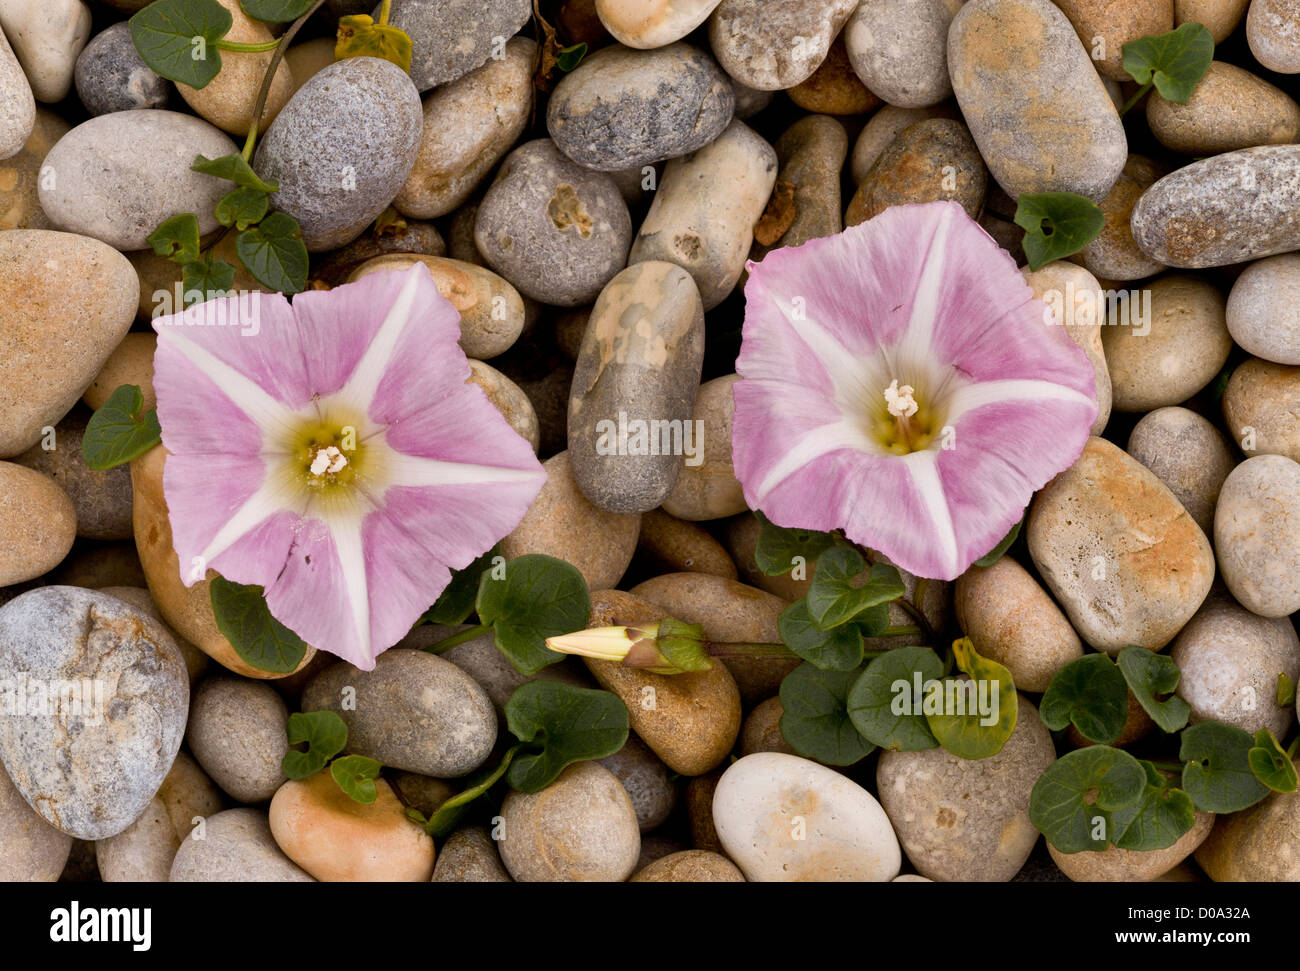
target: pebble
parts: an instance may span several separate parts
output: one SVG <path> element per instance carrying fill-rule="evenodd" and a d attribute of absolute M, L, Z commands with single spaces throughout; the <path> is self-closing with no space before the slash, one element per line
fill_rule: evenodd
<path fill-rule="evenodd" d="M 725 548 L 705 529 L 693 523 L 674 517 L 659 509 L 643 513 L 636 555 L 638 562 L 647 564 L 657 573 L 693 572 L 708 574 L 735 581 L 738 577 L 736 568 Z"/>
<path fill-rule="evenodd" d="M 685 790 L 685 801 L 692 844 L 694 848 L 722 854 L 723 848 L 713 822 L 712 805 L 717 786 L 724 770 L 720 767 L 706 774 L 688 779 Z"/>
<path fill-rule="evenodd" d="M 1258 261 L 1245 269 L 1233 285 L 1226 308 L 1227 327 L 1234 341 L 1246 351 L 1264 360 L 1283 365 L 1300 365 L 1300 254 L 1285 254 Z"/>
<path fill-rule="evenodd" d="M 631 48 L 646 49 L 661 48 L 683 38 L 703 24 L 721 0 L 652 0 L 648 3 L 643 0 L 595 0 L 594 9 L 604 27 L 620 43 Z"/>
<path fill-rule="evenodd" d="M 191 688 L 208 667 L 208 656 L 173 631 L 163 619 L 147 588 L 143 586 L 103 586 L 96 588 L 101 592 L 109 594 L 123 601 L 162 624 L 172 636 L 180 649 L 185 662 Z"/>
<path fill-rule="evenodd" d="M 736 121 L 710 145 L 692 154 L 669 162 L 649 211 L 632 246 L 629 263 L 659 260 L 676 263 L 691 273 L 697 285 L 706 311 L 713 309 L 732 292 L 740 278 L 753 241 L 754 227 L 765 210 L 776 181 L 778 163 L 774 148 L 742 122 Z"/>
<path fill-rule="evenodd" d="M 775 91 L 764 91 L 749 87 L 732 78 L 730 81 L 735 100 L 735 109 L 734 118 L 741 120 L 746 120 L 758 114 L 769 106 L 775 97 Z"/>
<path fill-rule="evenodd" d="M 29 682 L 92 681 L 91 694 L 50 703 L 50 710 L 0 721 L 0 757 L 19 791 L 48 822 L 76 838 L 94 840 L 118 834 L 142 813 L 162 783 L 181 745 L 189 699 L 188 679 L 179 649 L 161 624 L 112 596 L 78 588 L 49 586 L 23 594 L 0 609 L 0 679 L 22 678 Z"/>
<path fill-rule="evenodd" d="M 275 843 L 265 811 L 238 807 L 215 814 L 205 821 L 203 831 L 183 840 L 171 866 L 170 882 L 314 882 L 314 878 L 287 857 Z"/>
<path fill-rule="evenodd" d="M 648 833 L 656 829 L 668 819 L 677 803 L 677 791 L 669 775 L 669 769 L 642 740 L 630 733 L 627 740 L 619 752 L 597 761 L 616 776 L 627 791 L 632 803 L 641 833 Z"/>
<path fill-rule="evenodd" d="M 50 229 L 53 225 L 40 206 L 39 195 L 39 174 L 49 150 L 70 130 L 70 126 L 59 116 L 43 107 L 36 109 L 34 126 L 28 139 L 18 152 L 0 163 L 0 230 L 21 229 Z M 0 160 L 5 154 L 0 149 Z"/>
<path fill-rule="evenodd" d="M 1222 61 L 1214 61 L 1186 104 L 1172 102 L 1153 90 L 1146 107 L 1146 116 L 1152 132 L 1167 149 L 1189 155 L 1206 156 L 1255 146 L 1294 143 L 1300 135 L 1300 106 L 1285 92 L 1248 71 Z"/>
<path fill-rule="evenodd" d="M 780 721 L 785 711 L 779 697 L 773 697 L 762 702 L 751 710 L 743 722 L 740 740 L 740 752 L 742 757 L 762 752 L 778 752 L 793 755 L 797 754 L 785 739 L 780 728 Z"/>
<path fill-rule="evenodd" d="M 710 883 L 745 882 L 745 876 L 736 865 L 720 854 L 705 850 L 694 849 L 673 853 L 658 859 L 643 868 L 631 877 L 630 882 L 695 882 Z"/>
<path fill-rule="evenodd" d="M 615 45 L 592 54 L 554 88 L 547 111 L 547 128 L 559 149 L 573 161 L 593 170 L 608 171 L 636 168 L 693 152 L 713 142 L 733 119 L 735 96 L 726 78 L 705 52 L 681 42 L 651 51 L 639 51 Z"/>
<path fill-rule="evenodd" d="M 1082 644 L 1066 617 L 1028 571 L 1008 555 L 988 567 L 971 566 L 955 583 L 955 604 L 960 626 L 981 655 L 1006 666 L 1020 691 L 1044 692 L 1058 671 L 1067 664 L 1083 656 Z"/>
<path fill-rule="evenodd" d="M 269 808 L 269 825 L 275 841 L 288 858 L 321 882 L 430 882 L 435 862 L 434 839 L 405 815 L 405 808 L 384 778 L 375 779 L 376 798 L 370 803 L 360 803 L 344 792 L 326 770 L 304 779 L 287 781 L 276 792 Z"/>
<path fill-rule="evenodd" d="M 953 92 L 948 70 L 946 52 L 948 32 L 953 18 L 961 6 L 961 0 L 867 0 L 859 5 L 846 26 L 843 34 L 854 70 L 872 92 L 889 104 L 906 108 L 929 107 L 947 99 Z"/>
<path fill-rule="evenodd" d="M 68 859 L 74 838 L 50 825 L 43 817 L 31 808 L 0 765 L 0 843 L 6 851 L 0 855 L 0 879 L 7 883 L 18 882 L 54 882 L 58 880 Z"/>
<path fill-rule="evenodd" d="M 1214 578 L 1214 557 L 1208 540 L 1170 490 L 1156 476 L 1113 443 L 1091 437 L 1077 462 L 1039 492 L 1030 509 L 1026 530 L 1030 554 L 1037 569 L 1081 638 L 1094 648 L 1114 654 L 1133 644 L 1155 651 L 1168 644 L 1202 604 Z"/>
<path fill-rule="evenodd" d="M 1192 22 L 1200 23 L 1209 30 L 1215 43 L 1219 44 L 1231 35 L 1244 17 L 1250 0 L 1174 0 L 1176 24 L 1180 26 L 1185 23 Z"/>
<path fill-rule="evenodd" d="M 39 4 L 26 0 L 0 0 L 0 25 L 25 73 L 37 100 L 52 104 L 63 100 L 72 88 L 75 61 L 91 36 L 92 16 L 89 6 L 81 0 L 43 0 Z"/>
<path fill-rule="evenodd" d="M 842 33 L 832 44 L 825 60 L 809 78 L 789 90 L 787 94 L 793 103 L 807 111 L 836 115 L 860 115 L 880 106 L 881 100 L 868 89 L 853 69 Z"/>
<path fill-rule="evenodd" d="M 1300 830 L 1300 793 L 1273 793 L 1254 806 L 1238 812 L 1218 817 L 1214 828 L 1195 853 L 1195 860 L 1212 880 L 1219 882 L 1239 882 L 1250 881 L 1284 883 L 1300 882 L 1300 852 L 1293 835 Z"/>
<path fill-rule="evenodd" d="M 584 495 L 598 508 L 612 513 L 642 513 L 658 507 L 672 490 L 684 461 L 695 461 L 702 455 L 699 428 L 691 419 L 704 356 L 705 320 L 699 293 L 689 273 L 671 262 L 639 262 L 618 273 L 601 292 L 590 317 L 576 364 L 568 410 L 568 456 L 573 475 Z"/>
<path fill-rule="evenodd" d="M 204 120 L 177 112 L 155 109 L 144 109 L 97 116 L 75 127 L 48 152 L 42 172 L 38 199 L 49 220 L 60 229 L 98 239 L 123 252 L 149 248 L 148 238 L 166 219 L 183 212 L 196 213 L 201 235 L 220 228 L 213 208 L 231 190 L 229 181 L 192 171 L 191 166 L 199 154 L 213 160 L 239 151 L 228 136 Z"/>
<path fill-rule="evenodd" d="M 374 758 L 388 766 L 438 778 L 456 778 L 473 771 L 489 757 L 496 739 L 497 722 L 495 709 L 483 688 L 459 668 L 444 659 L 421 651 L 391 649 L 380 655 L 372 672 L 364 672 L 347 663 L 337 663 L 315 677 L 302 692 L 302 711 L 331 710 L 338 712 L 349 726 L 348 752 Z M 344 695 L 347 688 L 353 689 L 346 705 Z"/>
<path fill-rule="evenodd" d="M 0 29 L 0 160 L 7 159 L 20 152 L 32 133 L 36 117 L 36 106 L 31 87 L 4 33 Z"/>
<path fill-rule="evenodd" d="M 130 469 L 125 465 L 106 470 L 93 470 L 88 467 L 81 448 L 89 416 L 79 409 L 70 413 L 57 425 L 48 440 L 53 447 L 46 450 L 44 440 L 14 459 L 17 463 L 47 475 L 65 491 L 72 500 L 75 510 L 77 535 L 86 539 L 103 540 L 123 540 L 133 538 Z"/>
<path fill-rule="evenodd" d="M 393 0 L 388 23 L 406 32 L 412 38 L 413 50 L 410 75 L 420 92 L 457 80 L 495 56 L 495 52 L 524 26 L 533 11 L 528 0 Z M 371 15 L 378 21 L 382 5 L 376 5 Z"/>
<path fill-rule="evenodd" d="M 497 846 L 485 827 L 478 826 L 462 827 L 448 836 L 439 850 L 432 877 L 432 882 L 513 882 L 501 861 Z"/>
<path fill-rule="evenodd" d="M 548 479 L 520 523 L 502 542 L 502 551 L 508 560 L 527 554 L 545 554 L 568 562 L 580 571 L 591 590 L 609 589 L 617 585 L 631 561 L 635 551 L 640 525 L 640 515 L 612 513 L 598 508 L 587 499 L 576 482 L 567 452 L 561 452 L 542 463 Z"/>
<path fill-rule="evenodd" d="M 774 201 L 781 192 L 784 183 L 790 187 L 787 206 L 794 214 L 787 221 L 779 218 L 782 211 L 777 209 L 778 224 L 765 230 L 764 225 L 774 213 L 770 205 L 756 231 L 756 239 L 750 254 L 751 260 L 760 261 L 771 249 L 799 245 L 812 239 L 834 235 L 842 231 L 841 174 L 848 151 L 848 136 L 842 123 L 822 113 L 801 118 L 783 133 L 774 146 L 780 167 Z M 783 225 L 784 229 L 779 238 L 771 239 Z"/>
<path fill-rule="evenodd" d="M 335 62 L 336 36 L 328 36 L 292 44 L 284 54 L 293 83 L 293 90 L 290 96 L 298 91 L 310 78 Z"/>
<path fill-rule="evenodd" d="M 1125 0 L 1121 4 L 1109 0 L 1057 0 L 1057 4 L 1073 25 L 1083 46 L 1088 51 L 1101 77 L 1123 82 L 1132 80 L 1123 66 L 1123 45 L 1147 36 L 1166 34 L 1174 29 L 1174 0 Z"/>
<path fill-rule="evenodd" d="M 461 787 L 456 781 L 439 779 L 404 771 L 397 771 L 387 778 L 399 798 L 405 805 L 416 809 L 428 816 L 432 814 L 448 800 L 458 794 Z"/>
<path fill-rule="evenodd" d="M 870 118 L 855 141 L 850 161 L 851 177 L 855 185 L 863 181 L 880 156 L 894 141 L 903 130 L 919 122 L 935 118 L 957 118 L 957 113 L 946 105 L 923 108 L 903 108 L 886 104 Z"/>
<path fill-rule="evenodd" d="M 540 445 L 540 428 L 535 408 L 521 388 L 494 367 L 472 358 L 469 362 L 471 370 L 470 381 L 482 389 L 490 402 L 502 415 L 518 435 L 529 443 L 535 453 Z"/>
<path fill-rule="evenodd" d="M 1215 515 L 1214 538 L 1221 575 L 1234 597 L 1248 610 L 1265 618 L 1280 618 L 1300 610 L 1300 500 L 1300 464 L 1280 455 L 1257 455 L 1236 466 L 1224 482 Z"/>
<path fill-rule="evenodd" d="M 1224 297 L 1212 283 L 1185 274 L 1161 277 L 1142 291 L 1130 294 L 1128 306 L 1117 305 L 1101 335 L 1112 383 L 1113 406 L 1117 411 L 1142 412 L 1187 401 L 1213 380 L 1227 361 L 1233 345 L 1226 326 Z M 1150 316 L 1138 324 L 1133 301 L 1142 299 L 1143 313 Z"/>
<path fill-rule="evenodd" d="M 1062 853 L 1048 842 L 1047 848 L 1052 860 L 1070 880 L 1077 882 L 1115 882 L 1132 883 L 1156 880 L 1188 859 L 1207 838 L 1215 824 L 1215 814 L 1197 810 L 1192 827 L 1172 845 L 1160 850 L 1138 851 L 1111 846 L 1100 852 Z"/>
<path fill-rule="evenodd" d="M 1300 179 L 1300 145 L 1259 146 L 1222 154 L 1190 164 L 1161 179 L 1145 192 L 1133 210 L 1131 226 L 1135 242 L 1149 258 L 1172 267 L 1191 268 L 1225 266 L 1300 249 L 1300 211 L 1294 204 L 1295 185 Z"/>
<path fill-rule="evenodd" d="M 156 797 L 149 802 L 142 814 L 124 830 L 116 835 L 97 841 L 95 855 L 98 871 L 103 882 L 168 882 L 172 865 L 183 838 L 177 834 L 162 800 Z"/>
<path fill-rule="evenodd" d="M 840 773 L 812 761 L 781 753 L 758 753 L 733 762 L 720 779 L 713 800 L 713 818 L 726 855 L 737 864 L 749 882 L 793 882 L 826 881 L 885 882 L 898 875 L 902 860 L 898 839 L 883 808 L 869 792 Z"/>
<path fill-rule="evenodd" d="M 691 521 L 705 521 L 723 518 L 747 510 L 742 487 L 735 476 L 732 452 L 732 424 L 734 413 L 732 389 L 738 378 L 734 373 L 704 382 L 697 391 L 692 421 L 703 422 L 703 460 L 697 465 L 687 465 L 684 461 L 672 490 L 662 503 L 664 511 L 680 519 Z"/>
<path fill-rule="evenodd" d="M 522 882 L 620 882 L 628 879 L 637 865 L 641 843 L 635 810 L 626 790 L 616 777 L 599 763 L 587 761 L 569 765 L 551 785 L 537 793 L 509 792 L 500 808 L 504 837 L 498 845 L 502 861 L 514 880 Z"/>
<path fill-rule="evenodd" d="M 487 263 L 526 295 L 543 303 L 569 307 L 591 304 L 614 275 L 625 267 L 632 236 L 631 217 L 615 182 L 607 174 L 586 169 L 566 158 L 548 138 L 523 144 L 507 156 L 480 205 L 475 225 L 475 241 Z"/>
<path fill-rule="evenodd" d="M 1150 412 L 1135 425 L 1128 440 L 1127 452 L 1155 474 L 1171 491 L 1206 535 L 1212 535 L 1214 512 L 1223 483 L 1235 463 L 1222 433 L 1210 422 L 1195 412 L 1179 407 L 1164 407 Z"/>
<path fill-rule="evenodd" d="M 1024 865 L 1040 835 L 1029 819 L 1030 795 L 1035 782 L 1056 758 L 1052 738 L 1033 704 L 1020 695 L 1018 715 L 1013 733 L 997 754 L 980 760 L 965 760 L 940 747 L 922 751 L 883 751 L 875 774 L 880 800 L 911 864 L 920 874 L 936 881 L 1006 882 L 1016 875 Z"/>
<path fill-rule="evenodd" d="M 1170 656 L 1181 672 L 1176 694 L 1191 706 L 1190 722 L 1216 721 L 1238 727 L 1252 735 L 1265 728 L 1279 739 L 1285 738 L 1295 716 L 1292 708 L 1278 706 L 1276 697 L 1279 675 L 1284 674 L 1294 683 L 1300 679 L 1300 638 L 1287 618 L 1268 619 L 1254 614 L 1227 598 L 1211 598 L 1184 628 L 1172 646 Z"/>
<path fill-rule="evenodd" d="M 1164 265 L 1149 258 L 1134 241 L 1131 224 L 1132 210 L 1143 194 L 1167 172 L 1164 167 L 1140 155 L 1130 155 L 1123 171 L 1111 190 L 1100 204 L 1106 220 L 1100 235 L 1081 250 L 1079 255 L 1084 266 L 1097 277 L 1117 281 L 1140 280 L 1164 270 Z"/>
<path fill-rule="evenodd" d="M 1297 9 L 1295 0 L 1252 0 L 1246 20 L 1246 35 L 1251 52 L 1266 69 L 1282 74 L 1300 74 L 1300 13 Z"/>
<path fill-rule="evenodd" d="M 93 116 L 119 111 L 139 109 L 157 109 L 166 107 L 173 85 L 151 70 L 140 56 L 132 40 L 128 23 L 119 21 L 94 37 L 77 58 L 74 77 L 77 94 L 87 111 Z"/>
<path fill-rule="evenodd" d="M 0 461 L 0 586 L 24 582 L 41 576 L 56 567 L 71 549 L 77 533 L 76 508 L 66 492 L 47 475 L 19 464 Z"/>
<path fill-rule="evenodd" d="M 846 211 L 845 224 L 851 226 L 865 222 L 892 206 L 955 200 L 973 220 L 983 207 L 988 184 L 987 172 L 979 151 L 969 132 L 960 121 L 945 119 L 932 119 L 917 123 L 903 130 L 880 156 L 861 182 Z"/>
<path fill-rule="evenodd" d="M 773 91 L 791 88 L 807 79 L 825 59 L 832 43 L 857 7 L 857 0 L 788 0 L 778 6 L 764 0 L 722 0 L 709 21 L 709 37 L 715 57 L 730 77 L 752 88 Z"/>
<path fill-rule="evenodd" d="M 419 95 L 410 78 L 395 63 L 372 57 L 355 57 L 339 61 L 316 74 L 293 95 L 259 144 L 253 167 L 265 179 L 278 181 L 279 191 L 271 196 L 271 206 L 296 218 L 302 226 L 303 239 L 310 253 L 335 249 L 357 238 L 388 206 L 407 180 L 418 154 L 424 122 Z"/>
<path fill-rule="evenodd" d="M 199 685 L 192 699 L 186 737 L 190 749 L 204 770 L 229 796 L 242 803 L 257 803 L 270 799 L 286 778 L 280 766 L 288 750 L 286 731 L 288 712 L 279 695 L 267 683 L 225 676 L 212 676 Z"/>
<path fill-rule="evenodd" d="M 948 39 L 948 61 L 953 85 L 965 120 L 994 178 L 1013 199 L 1025 193 L 1071 191 L 1098 201 L 1106 197 L 1123 168 L 1128 155 L 1127 140 L 1116 109 L 1066 15 L 1048 0 L 970 0 L 954 18 Z"/>
<path fill-rule="evenodd" d="M 222 811 L 223 799 L 220 790 L 206 775 L 190 755 L 182 750 L 177 753 L 176 759 L 158 791 L 155 798 L 163 803 L 177 835 L 183 840 L 202 821 Z"/>
<path fill-rule="evenodd" d="M 1288 367 L 1257 359 L 1247 359 L 1234 370 L 1223 396 L 1223 411 L 1229 430 L 1239 447 L 1249 455 L 1276 454 L 1300 462 L 1300 425 L 1295 420 L 1300 411 L 1300 367 Z"/>
<path fill-rule="evenodd" d="M 539 54 L 536 42 L 517 36 L 507 44 L 502 59 L 493 59 L 458 80 L 434 91 L 424 100 L 422 137 L 415 164 L 392 204 L 404 215 L 424 219 L 445 215 L 462 205 L 516 142 L 527 126 L 534 102 L 533 71 Z"/>

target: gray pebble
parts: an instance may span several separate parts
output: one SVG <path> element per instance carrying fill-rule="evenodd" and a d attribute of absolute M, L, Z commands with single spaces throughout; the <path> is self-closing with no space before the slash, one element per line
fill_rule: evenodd
<path fill-rule="evenodd" d="M 652 832 L 665 822 L 676 806 L 678 793 L 669 776 L 669 769 L 638 736 L 630 734 L 621 750 L 613 755 L 597 760 L 622 783 L 630 796 L 641 833 Z"/>
<path fill-rule="evenodd" d="M 1127 451 L 1155 474 L 1174 494 L 1206 535 L 1212 534 L 1214 513 L 1222 486 L 1235 463 L 1224 437 L 1212 423 L 1194 412 L 1182 407 L 1163 407 L 1150 412 L 1137 423 L 1130 435 Z"/>
<path fill-rule="evenodd" d="M 812 239 L 835 235 L 843 229 L 843 210 L 841 194 L 841 174 L 848 151 L 848 136 L 843 124 L 830 116 L 817 114 L 807 116 L 794 123 L 781 135 L 774 146 L 780 166 L 777 181 L 790 183 L 793 187 L 794 219 L 778 241 L 769 247 L 756 242 L 750 258 L 758 262 L 773 248 L 799 245 Z"/>
<path fill-rule="evenodd" d="M 405 31 L 412 38 L 413 48 L 410 76 L 421 92 L 455 80 L 484 64 L 503 50 L 507 41 L 521 30 L 533 12 L 529 0 L 392 0 L 388 24 Z M 383 4 L 375 6 L 372 16 L 378 18 Z"/>
<path fill-rule="evenodd" d="M 1224 482 L 1215 516 L 1214 535 L 1220 573 L 1232 594 L 1247 610 L 1264 617 L 1283 617 L 1300 610 L 1300 528 L 1300 464 L 1279 455 L 1257 455 L 1236 466 Z"/>
<path fill-rule="evenodd" d="M 182 843 L 174 858 L 170 874 L 170 882 L 314 882 L 313 878 L 290 860 L 274 842 L 266 812 L 239 807 L 212 815 Z"/>
<path fill-rule="evenodd" d="M 858 0 L 785 0 L 777 4 L 770 0 L 722 0 L 709 20 L 709 37 L 714 54 L 726 72 L 738 81 L 753 88 L 772 91 L 792 88 L 810 77 L 826 58 L 831 45 L 858 4 Z"/>
<path fill-rule="evenodd" d="M 844 30 L 846 48 L 854 71 L 872 93 L 889 104 L 907 108 L 918 108 L 937 104 L 953 94 L 946 58 L 947 34 L 954 15 L 960 8 L 960 0 L 866 0 L 859 5 Z"/>
<path fill-rule="evenodd" d="M 284 702 L 268 682 L 225 676 L 214 676 L 204 680 L 195 691 L 186 736 L 190 750 L 204 770 L 228 795 L 242 803 L 257 803 L 270 799 L 287 779 L 280 766 L 288 750 L 286 727 L 288 713 Z"/>
<path fill-rule="evenodd" d="M 485 828 L 474 826 L 460 829 L 451 834 L 439 849 L 431 882 L 513 882 L 502 863 L 496 844 Z"/>
<path fill-rule="evenodd" d="M 53 882 L 58 880 L 68 859 L 74 838 L 52 826 L 29 806 L 0 765 L 0 844 L 3 848 L 0 858 L 0 882 Z"/>
<path fill-rule="evenodd" d="M 129 25 L 124 21 L 112 25 L 92 39 L 77 58 L 74 76 L 77 94 L 91 115 L 101 115 L 119 111 L 166 107 L 173 84 L 151 70 L 140 56 L 132 40 Z"/>
<path fill-rule="evenodd" d="M 76 509 L 77 535 L 83 538 L 98 540 L 125 540 L 133 537 L 132 502 L 132 489 L 129 465 L 124 464 L 108 470 L 92 470 L 87 466 L 82 450 L 82 441 L 89 417 L 77 408 L 55 425 L 54 448 L 47 451 L 40 442 L 15 459 L 17 463 L 47 474 L 68 493 Z"/>

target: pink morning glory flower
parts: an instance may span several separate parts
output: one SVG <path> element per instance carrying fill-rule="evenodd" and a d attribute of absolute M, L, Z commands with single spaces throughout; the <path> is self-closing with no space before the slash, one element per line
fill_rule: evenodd
<path fill-rule="evenodd" d="M 829 531 L 842 528 L 849 539 L 885 554 L 900 567 L 921 577 L 952 580 L 989 551 L 1014 527 L 1034 493 L 1079 457 L 1097 412 L 1093 372 L 1088 360 L 1027 286 L 1012 259 L 955 203 L 898 206 L 838 235 L 773 252 L 749 269 L 733 428 L 734 465 L 748 504 L 781 526 Z"/>
<path fill-rule="evenodd" d="M 309 643 L 371 671 L 376 655 L 400 640 L 450 581 L 450 569 L 464 568 L 518 524 L 546 478 L 537 458 L 476 385 L 466 384 L 470 367 L 459 345 L 459 313 L 438 292 L 425 266 L 419 264 L 404 272 L 377 273 L 331 291 L 308 291 L 293 298 L 256 293 L 213 300 L 154 322 L 159 337 L 154 378 L 164 445 L 171 453 L 165 465 L 164 490 L 183 578 L 191 586 L 210 567 L 233 582 L 263 586 L 271 614 Z"/>

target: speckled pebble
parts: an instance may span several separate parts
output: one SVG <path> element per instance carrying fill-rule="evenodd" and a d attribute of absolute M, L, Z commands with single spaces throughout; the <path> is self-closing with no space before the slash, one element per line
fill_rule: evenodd
<path fill-rule="evenodd" d="M 1223 485 L 1215 515 L 1214 536 L 1220 572 L 1231 593 L 1245 608 L 1264 617 L 1283 617 L 1300 610 L 1300 521 L 1300 464 L 1280 455 L 1260 455 L 1247 459 L 1230 473 Z"/>
<path fill-rule="evenodd" d="M 128 24 L 122 21 L 109 27 L 94 37 L 77 58 L 75 73 L 77 95 L 91 115 L 100 115 L 117 111 L 165 107 L 172 89 L 171 83 L 151 70 L 140 56 L 132 41 Z"/>

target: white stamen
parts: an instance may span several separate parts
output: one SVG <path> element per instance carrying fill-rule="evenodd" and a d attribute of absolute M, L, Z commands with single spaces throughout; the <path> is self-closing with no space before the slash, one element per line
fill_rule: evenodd
<path fill-rule="evenodd" d="M 330 446 L 317 452 L 309 468 L 313 475 L 320 476 L 327 474 L 336 474 L 348 465 L 348 460 L 336 446 Z"/>
<path fill-rule="evenodd" d="M 911 417 L 920 409 L 913 397 L 914 389 L 911 385 L 899 386 L 898 380 L 894 379 L 884 393 L 889 413 L 896 417 Z"/>

